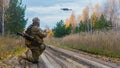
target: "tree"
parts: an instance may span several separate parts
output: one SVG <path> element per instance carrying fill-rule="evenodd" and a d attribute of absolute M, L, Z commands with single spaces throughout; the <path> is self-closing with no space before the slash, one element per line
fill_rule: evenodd
<path fill-rule="evenodd" d="M 49 30 L 48 33 L 47 37 L 50 38 L 54 36 L 53 30 Z"/>
<path fill-rule="evenodd" d="M 83 10 L 83 12 L 82 21 L 85 22 L 89 17 L 89 7 L 87 5 Z"/>
<path fill-rule="evenodd" d="M 94 14 L 99 18 L 101 16 L 101 12 L 100 5 L 98 3 L 96 4 L 92 7 L 93 13 Z"/>
<path fill-rule="evenodd" d="M 17 32 L 22 32 L 24 30 L 27 20 L 23 17 L 25 17 L 25 11 L 26 7 L 22 5 L 22 0 L 10 0 L 9 4 L 9 8 L 6 10 L 5 15 L 5 26 L 6 28 L 5 29 L 6 33 L 10 33 L 13 34 Z"/>
<path fill-rule="evenodd" d="M 0 0 L 0 32 L 1 34 L 4 29 L 4 20 L 3 22 L 4 14 L 4 10 L 8 8 L 9 3 L 8 0 Z"/>
<path fill-rule="evenodd" d="M 91 16 L 92 27 L 94 27 L 96 22 L 98 18 L 96 14 L 93 12 Z"/>
<path fill-rule="evenodd" d="M 104 16 L 105 15 L 100 15 L 102 16 L 98 19 L 100 20 L 96 20 L 98 21 L 96 22 L 94 27 L 92 27 L 96 30 L 103 30 L 103 29 L 107 30 L 111 28 L 112 26 L 111 20 L 108 21 Z"/>
<path fill-rule="evenodd" d="M 114 27 L 113 29 L 116 30 L 118 30 L 118 24 L 120 21 L 120 16 L 119 18 L 120 12 L 120 0 L 106 0 L 104 5 L 103 8 L 103 13 L 106 19 L 107 17 L 107 20 L 110 20 L 111 18 L 112 24 Z"/>
<path fill-rule="evenodd" d="M 54 36 L 57 37 L 62 37 L 70 34 L 71 32 L 71 26 L 67 27 L 66 28 L 62 19 L 60 22 L 57 22 L 56 26 L 53 30 L 54 32 Z"/>
<path fill-rule="evenodd" d="M 72 34 L 74 32 L 76 25 L 76 21 L 75 14 L 72 12 L 69 19 L 67 20 L 65 24 L 66 28 L 72 27 Z"/>
<path fill-rule="evenodd" d="M 86 31 L 85 28 L 85 22 L 84 24 L 81 20 L 80 22 L 76 28 L 75 31 L 76 33 L 85 32 Z"/>

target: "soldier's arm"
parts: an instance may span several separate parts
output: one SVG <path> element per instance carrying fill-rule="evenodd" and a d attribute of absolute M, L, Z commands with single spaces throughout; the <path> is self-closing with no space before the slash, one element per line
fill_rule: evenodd
<path fill-rule="evenodd" d="M 39 28 L 35 26 L 32 28 L 32 32 L 39 36 L 41 38 L 43 38 L 47 36 L 47 32 L 46 32 Z"/>
<path fill-rule="evenodd" d="M 43 29 L 38 28 L 37 30 L 38 34 L 37 35 L 41 38 L 43 38 L 47 36 L 47 32 L 42 30 Z"/>

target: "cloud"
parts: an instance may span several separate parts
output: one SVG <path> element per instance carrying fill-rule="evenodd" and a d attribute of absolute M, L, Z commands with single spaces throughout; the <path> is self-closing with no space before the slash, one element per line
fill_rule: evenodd
<path fill-rule="evenodd" d="M 90 1 L 93 3 L 91 4 L 94 4 L 98 2 L 94 0 L 81 0 L 73 1 L 72 0 L 68 1 L 64 0 L 61 2 L 61 0 L 57 0 L 56 2 L 55 0 L 55 4 L 54 2 L 53 5 L 48 3 L 49 5 L 50 6 L 39 5 L 41 6 L 36 5 L 38 6 L 28 6 L 26 12 L 26 18 L 30 19 L 28 20 L 29 24 L 28 22 L 27 26 L 31 24 L 30 23 L 33 17 L 37 17 L 36 16 L 40 18 L 42 23 L 41 24 L 42 28 L 43 27 L 46 25 L 50 26 L 51 27 L 55 26 L 56 23 L 61 20 L 61 19 L 65 21 L 68 17 L 69 19 L 69 17 L 71 13 L 71 11 L 66 11 L 66 12 L 59 9 L 64 8 L 68 8 L 72 9 L 75 14 L 78 15 L 82 14 L 83 9 L 88 5 L 90 4 Z M 102 0 L 97 0 L 100 1 Z M 53 1 L 51 2 L 52 4 Z"/>
<path fill-rule="evenodd" d="M 55 23 L 59 21 L 60 20 L 65 20 L 70 16 L 71 12 L 72 11 L 67 11 L 65 12 L 61 10 L 60 9 L 66 6 L 67 7 L 79 12 L 80 14 L 81 12 L 80 13 L 81 9 L 79 9 L 79 6 L 74 4 L 66 4 L 67 5 L 61 5 L 47 6 L 48 7 L 44 6 L 32 7 L 28 7 L 26 12 L 27 14 L 26 15 L 29 19 L 29 21 L 30 23 L 32 18 L 37 16 L 38 17 L 40 18 L 43 23 L 44 21 L 44 24 L 41 23 L 41 25 L 45 26 L 43 25 L 47 24 L 51 26 L 49 27 L 54 27 L 52 26 L 56 24 Z M 26 24 L 28 25 L 31 23 Z M 72 5 L 73 5 L 75 6 L 73 7 Z M 51 25 L 52 23 L 53 25 Z"/>
<path fill-rule="evenodd" d="M 50 12 L 55 12 L 59 11 L 60 7 L 61 6 L 55 6 L 45 7 L 39 6 L 37 7 L 28 7 L 27 10 L 29 12 L 34 12 L 40 14 L 47 14 L 45 13 L 50 14 Z"/>

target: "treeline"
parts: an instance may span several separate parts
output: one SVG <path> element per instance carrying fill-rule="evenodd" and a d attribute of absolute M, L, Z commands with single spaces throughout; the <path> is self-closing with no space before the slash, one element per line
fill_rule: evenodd
<path fill-rule="evenodd" d="M 6 5 L 6 7 L 1 6 L 0 11 L 4 11 L 3 10 L 5 11 L 1 13 L 0 13 L 2 17 L 2 15 L 4 12 L 4 27 L 5 31 L 4 29 L 6 35 L 7 34 L 16 34 L 14 33 L 23 31 L 27 22 L 27 19 L 25 19 L 25 15 L 26 5 L 25 7 L 22 3 L 22 0 L 8 0 L 10 1 L 6 0 L 3 0 L 3 2 L 0 2 L 1 5 Z M 0 25 L 2 21 L 1 19 L 0 23 Z M 0 31 L 2 29 L 1 27 Z M 7 6 L 6 4 L 7 2 Z M 3 7 L 4 9 L 2 9 Z"/>
<path fill-rule="evenodd" d="M 88 32 L 94 33 L 92 32 L 97 31 L 103 31 L 112 30 L 110 29 L 117 31 L 120 29 L 119 23 L 120 21 L 119 15 L 120 14 L 119 10 L 120 11 L 119 7 L 120 9 L 120 1 L 118 0 L 107 0 L 103 2 L 102 5 L 96 4 L 93 6 L 89 5 L 87 6 L 83 9 L 83 13 L 81 15 L 75 16 L 76 15 L 72 12 L 71 16 L 65 21 L 63 22 L 64 21 L 57 22 L 56 27 L 54 27 L 53 32 L 54 36 L 57 37 L 63 37 L 72 33 Z"/>
<path fill-rule="evenodd" d="M 109 20 L 108 20 L 103 16 L 105 15 L 101 15 L 100 18 L 96 19 L 96 21 L 94 23 L 89 19 L 84 22 L 80 21 L 80 23 L 76 26 L 75 31 L 75 33 L 82 32 L 91 32 L 95 31 L 108 30 L 112 29 L 112 23 L 111 19 Z"/>
<path fill-rule="evenodd" d="M 63 37 L 72 33 L 88 32 L 91 32 L 104 30 L 108 30 L 112 29 L 112 23 L 111 19 L 109 20 L 108 20 L 103 16 L 105 15 L 101 15 L 100 18 L 97 19 L 93 25 L 90 19 L 89 19 L 84 22 L 80 21 L 81 22 L 77 24 L 76 27 L 74 27 L 70 24 L 68 27 L 66 24 L 64 24 L 63 20 L 62 20 L 58 22 L 57 22 L 56 26 L 53 30 L 54 36 L 57 37 Z"/>

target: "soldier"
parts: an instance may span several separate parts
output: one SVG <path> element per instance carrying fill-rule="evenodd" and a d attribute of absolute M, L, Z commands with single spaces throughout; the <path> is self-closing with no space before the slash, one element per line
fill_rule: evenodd
<path fill-rule="evenodd" d="M 40 22 L 39 18 L 35 17 L 35 19 L 34 17 L 32 21 L 34 22 L 27 28 L 26 32 L 25 30 L 25 34 L 26 34 L 32 37 L 38 41 L 39 42 L 43 44 L 39 45 L 35 45 L 37 44 L 33 42 L 26 39 L 25 40 L 25 44 L 27 47 L 27 49 L 24 55 L 20 56 L 19 57 L 23 59 L 27 60 L 33 63 L 38 63 L 39 57 L 43 52 L 44 51 L 46 47 L 44 43 L 43 42 L 43 37 L 44 39 L 47 35 L 46 29 L 45 31 L 44 31 L 39 28 Z"/>

